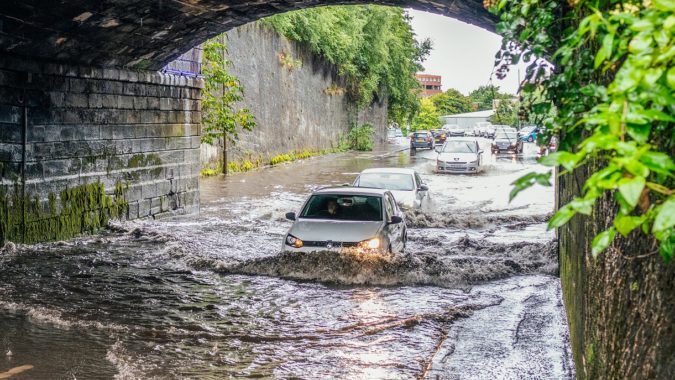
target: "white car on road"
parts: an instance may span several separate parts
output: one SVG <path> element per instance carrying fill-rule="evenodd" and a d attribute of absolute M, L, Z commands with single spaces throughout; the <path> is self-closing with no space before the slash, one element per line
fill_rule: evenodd
<path fill-rule="evenodd" d="M 383 189 L 387 189 L 393 194 L 396 201 L 403 209 L 410 209 L 421 208 L 428 198 L 428 186 L 423 182 L 421 177 L 415 170 L 407 168 L 372 168 L 362 171 L 353 183 L 353 187 L 365 187 Z"/>
<path fill-rule="evenodd" d="M 403 253 L 406 245 L 407 233 L 403 214 L 397 205 L 391 192 L 381 189 L 344 187 L 322 189 L 313 193 L 303 205 L 298 215 L 292 212 L 286 214 L 286 218 L 294 222 L 286 235 L 282 244 L 282 252 L 302 252 L 354 250 L 360 253 Z"/>
<path fill-rule="evenodd" d="M 436 166 L 437 173 L 477 173 L 483 170 L 483 153 L 476 139 L 453 139 L 448 141 L 441 147 L 436 147 L 438 154 Z"/>

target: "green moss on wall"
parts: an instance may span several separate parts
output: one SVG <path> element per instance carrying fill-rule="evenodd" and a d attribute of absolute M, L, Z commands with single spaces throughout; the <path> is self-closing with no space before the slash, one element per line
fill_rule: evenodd
<path fill-rule="evenodd" d="M 58 203 L 56 194 L 50 193 L 46 202 L 41 201 L 38 197 L 29 195 L 22 197 L 19 185 L 15 184 L 13 190 L 0 189 L 0 242 L 11 241 L 29 244 L 40 242 L 68 239 L 83 233 L 92 233 L 107 225 L 110 219 L 118 219 L 124 217 L 128 211 L 128 205 L 124 197 L 126 186 L 118 182 L 112 195 L 107 195 L 103 183 L 97 182 L 64 189 L 58 196 L 60 203 Z"/>

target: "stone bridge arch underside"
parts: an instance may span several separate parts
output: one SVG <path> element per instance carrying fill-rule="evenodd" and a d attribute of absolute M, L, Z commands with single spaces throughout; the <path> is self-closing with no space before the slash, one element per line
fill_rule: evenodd
<path fill-rule="evenodd" d="M 234 0 L 132 0 L 103 1 L 71 0 L 55 2 L 48 0 L 9 0 L 0 2 L 0 52 L 35 59 L 108 67 L 158 70 L 181 54 L 209 38 L 246 23 L 274 14 L 316 6 L 348 4 L 376 4 L 409 7 L 444 15 L 493 31 L 496 19 L 483 6 L 482 0 Z"/>

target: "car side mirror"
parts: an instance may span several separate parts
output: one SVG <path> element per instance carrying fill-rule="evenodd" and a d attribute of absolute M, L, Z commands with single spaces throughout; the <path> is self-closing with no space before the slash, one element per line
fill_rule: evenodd
<path fill-rule="evenodd" d="M 443 147 L 439 147 L 437 145 L 434 149 L 437 153 L 441 153 L 441 148 Z"/>
<path fill-rule="evenodd" d="M 296 214 L 293 212 L 288 212 L 290 213 L 286 213 L 285 216 L 288 220 L 295 221 L 296 219 Z"/>
<path fill-rule="evenodd" d="M 392 216 L 390 220 L 389 224 L 398 224 L 404 221 L 403 220 L 400 216 Z"/>
<path fill-rule="evenodd" d="M 420 191 L 428 191 L 429 189 L 429 187 L 427 185 L 423 184 L 421 184 L 418 189 Z"/>
<path fill-rule="evenodd" d="M 484 152 L 484 150 L 480 149 L 482 150 L 478 150 L 478 154 L 483 154 Z"/>

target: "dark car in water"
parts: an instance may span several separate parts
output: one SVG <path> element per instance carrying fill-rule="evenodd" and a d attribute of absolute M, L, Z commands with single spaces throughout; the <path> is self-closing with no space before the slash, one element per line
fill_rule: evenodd
<path fill-rule="evenodd" d="M 509 131 L 498 130 L 492 143 L 491 147 L 492 153 L 500 153 L 506 151 L 511 151 L 515 153 L 523 153 L 523 141 L 518 138 L 518 133 Z"/>
<path fill-rule="evenodd" d="M 442 144 L 446 141 L 447 137 L 447 134 L 445 130 L 441 129 L 434 129 L 436 130 L 431 130 L 431 132 L 434 137 L 435 143 L 438 144 Z"/>
<path fill-rule="evenodd" d="M 416 131 L 411 134 L 410 141 L 410 149 L 434 149 L 435 145 L 434 137 L 430 131 Z"/>

